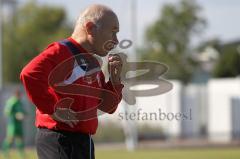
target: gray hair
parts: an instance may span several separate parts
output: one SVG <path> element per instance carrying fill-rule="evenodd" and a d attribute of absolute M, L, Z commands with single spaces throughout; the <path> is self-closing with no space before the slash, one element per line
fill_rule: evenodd
<path fill-rule="evenodd" d="M 105 6 L 99 5 L 100 7 L 98 9 L 94 9 L 94 11 L 90 9 L 89 8 L 82 12 L 78 18 L 76 24 L 76 26 L 82 26 L 82 28 L 84 24 L 89 21 L 93 22 L 97 27 L 98 29 L 102 26 L 102 22 L 101 20 L 104 16 L 106 13 L 107 12 L 111 12 L 113 11 L 109 8 Z"/>
<path fill-rule="evenodd" d="M 102 18 L 103 14 L 102 12 L 98 12 L 100 13 L 96 13 L 91 15 L 80 15 L 76 23 L 76 25 L 82 26 L 82 28 L 84 24 L 89 21 L 93 22 L 98 28 L 101 26 L 101 22 L 100 19 Z"/>

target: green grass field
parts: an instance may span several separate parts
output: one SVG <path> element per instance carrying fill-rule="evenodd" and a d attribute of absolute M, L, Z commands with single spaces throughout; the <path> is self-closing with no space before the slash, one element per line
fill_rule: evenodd
<path fill-rule="evenodd" d="M 174 150 L 138 150 L 134 152 L 128 152 L 124 150 L 97 150 L 96 153 L 96 159 L 239 159 L 240 157 L 240 148 L 226 148 L 224 149 L 194 149 Z M 36 155 L 34 150 L 27 150 L 27 158 L 25 159 L 36 159 Z M 11 158 L 14 159 L 18 159 L 16 151 L 12 151 L 11 154 Z M 4 159 L 1 155 L 0 159 Z"/>

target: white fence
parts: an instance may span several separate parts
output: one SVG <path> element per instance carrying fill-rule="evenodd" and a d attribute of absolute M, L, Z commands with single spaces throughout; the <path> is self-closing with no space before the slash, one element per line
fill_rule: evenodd
<path fill-rule="evenodd" d="M 239 115 L 240 113 L 239 109 L 240 105 L 239 98 L 240 100 L 240 78 L 235 78 L 237 79 L 214 79 L 209 81 L 208 86 L 209 97 L 208 104 L 209 105 L 208 110 L 209 114 L 208 127 L 209 139 L 215 141 L 229 141 L 234 138 L 233 133 L 237 133 L 238 134 L 240 133 L 239 129 L 240 125 L 239 119 L 240 119 Z M 235 103 L 233 102 L 236 101 Z"/>
<path fill-rule="evenodd" d="M 212 141 L 223 141 L 225 142 L 240 138 L 240 117 L 238 116 L 240 113 L 240 78 L 233 78 L 229 79 L 212 79 L 206 84 L 192 84 L 185 86 L 176 81 L 172 81 L 174 88 L 169 92 L 161 95 L 149 97 L 138 97 L 136 106 L 126 106 L 126 102 L 122 101 L 114 115 L 106 114 L 100 117 L 100 122 L 105 123 L 109 121 L 114 122 L 119 125 L 122 124 L 126 124 L 127 120 L 134 120 L 134 124 L 141 125 L 147 124 L 156 128 L 161 127 L 170 138 L 180 137 L 189 138 L 196 138 L 205 137 Z M 163 113 L 168 114 L 168 118 L 164 117 Z M 130 109 L 126 115 L 125 109 Z M 175 116 L 183 115 L 180 119 Z M 171 116 L 175 115 L 174 118 Z M 128 117 L 126 121 L 126 116 Z M 125 116 L 123 117 L 124 112 Z"/>

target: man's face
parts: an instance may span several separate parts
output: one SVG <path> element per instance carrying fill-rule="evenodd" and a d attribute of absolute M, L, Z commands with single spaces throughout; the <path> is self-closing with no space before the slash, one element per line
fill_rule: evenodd
<path fill-rule="evenodd" d="M 102 24 L 99 28 L 96 35 L 95 40 L 94 46 L 96 51 L 97 51 L 97 55 L 102 56 L 106 56 L 110 50 L 111 50 L 115 47 L 113 46 L 118 44 L 117 34 L 119 31 L 119 23 L 117 18 L 116 15 L 107 15 L 104 19 Z"/>

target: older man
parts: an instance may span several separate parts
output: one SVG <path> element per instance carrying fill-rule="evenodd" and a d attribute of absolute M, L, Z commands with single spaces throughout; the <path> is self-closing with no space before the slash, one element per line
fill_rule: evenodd
<path fill-rule="evenodd" d="M 92 5 L 85 9 L 80 15 L 78 19 L 72 36 L 64 40 L 50 44 L 45 50 L 36 57 L 28 64 L 23 69 L 20 76 L 29 98 L 37 108 L 36 113 L 36 124 L 38 131 L 36 138 L 37 152 L 39 159 L 94 159 L 94 145 L 90 135 L 95 134 L 98 126 L 97 109 L 101 110 L 108 113 L 113 113 L 116 109 L 122 97 L 122 86 L 120 77 L 122 65 L 121 58 L 117 55 L 113 55 L 108 58 L 108 64 L 109 68 L 110 80 L 106 83 L 104 75 L 100 68 L 99 64 L 94 55 L 102 56 L 106 56 L 111 49 L 118 43 L 117 34 L 119 30 L 119 23 L 116 14 L 108 7 L 101 5 Z"/>

